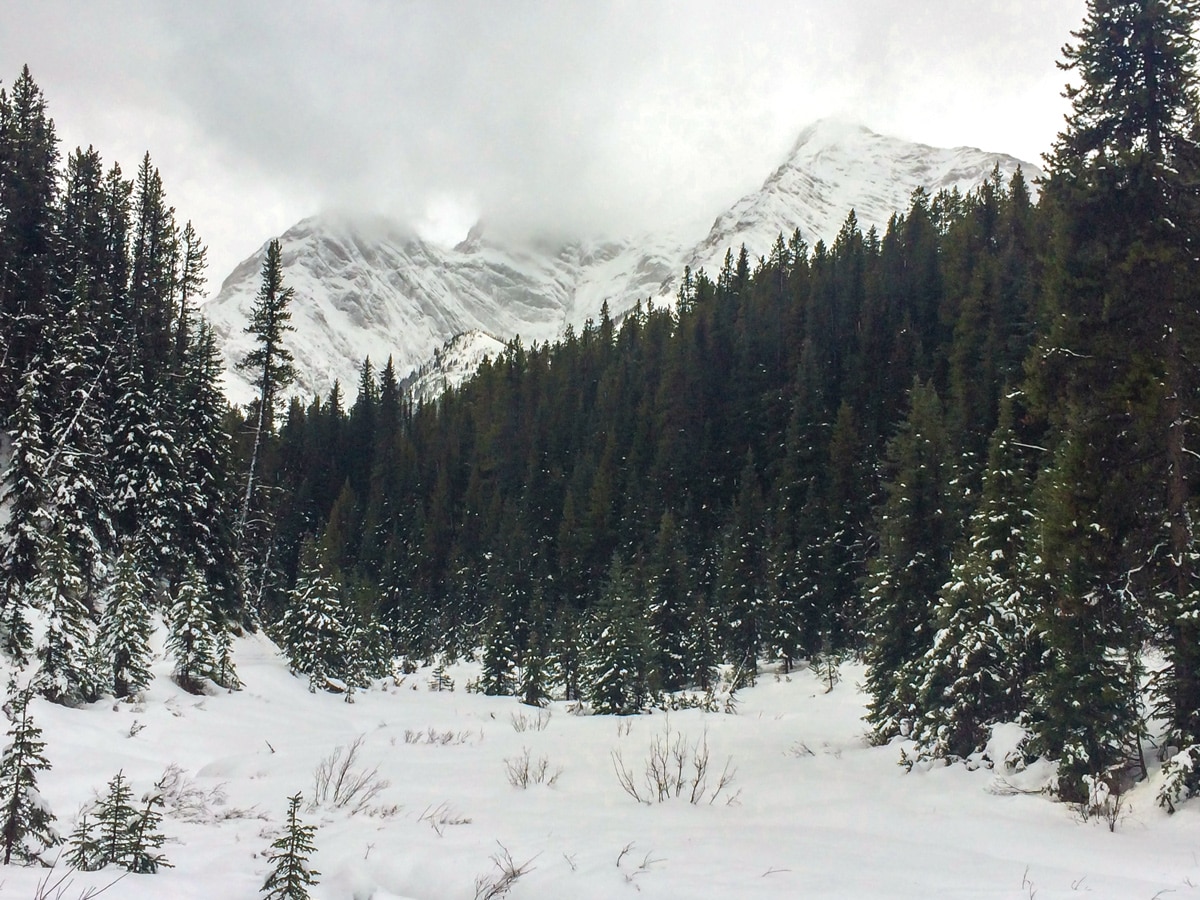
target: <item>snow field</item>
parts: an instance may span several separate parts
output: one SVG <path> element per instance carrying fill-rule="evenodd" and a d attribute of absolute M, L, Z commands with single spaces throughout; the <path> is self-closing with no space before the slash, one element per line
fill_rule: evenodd
<path fill-rule="evenodd" d="M 139 797 L 173 764 L 183 770 L 187 795 L 168 797 L 165 853 L 174 867 L 153 875 L 126 875 L 104 897 L 179 900 L 256 897 L 267 872 L 266 851 L 283 819 L 289 794 L 304 793 L 303 822 L 319 825 L 312 865 L 322 873 L 314 900 L 471 900 L 502 874 L 493 857 L 526 868 L 506 896 L 513 898 L 913 898 L 1109 898 L 1200 897 L 1200 811 L 1187 805 L 1171 818 L 1154 806 L 1154 781 L 1132 791 L 1115 834 L 1103 823 L 1081 823 L 1070 808 L 1031 794 L 1004 795 L 995 788 L 996 772 L 959 766 L 907 773 L 898 764 L 900 746 L 866 746 L 860 668 L 848 664 L 832 694 L 808 671 L 762 676 L 757 687 L 740 691 L 737 715 L 685 711 L 624 718 L 574 715 L 560 702 L 541 714 L 515 700 L 464 693 L 476 665 L 449 666 L 454 692 L 430 692 L 428 669 L 357 695 L 352 705 L 330 694 L 311 695 L 264 636 L 237 641 L 237 664 L 245 690 L 197 698 L 176 688 L 160 655 L 153 686 L 137 704 L 101 702 L 79 711 L 36 701 L 32 709 L 54 768 L 38 779 L 65 835 L 79 810 L 120 768 Z M 728 758 L 736 778 L 714 802 L 640 805 L 621 788 L 614 770 L 614 751 L 639 782 L 654 739 L 681 734 L 690 748 L 704 739 L 710 751 L 710 789 Z M 352 769 L 389 782 L 362 812 L 308 807 L 318 765 L 362 736 Z M 33 898 L 46 871 L 11 867 L 0 870 L 0 897 Z M 64 900 L 109 884 L 121 873 L 70 873 Z M 509 767 L 521 770 L 526 750 L 534 778 L 544 758 L 547 784 L 511 785 Z M 1037 769 L 1010 779 L 1015 786 L 1035 787 L 1046 773 Z"/>

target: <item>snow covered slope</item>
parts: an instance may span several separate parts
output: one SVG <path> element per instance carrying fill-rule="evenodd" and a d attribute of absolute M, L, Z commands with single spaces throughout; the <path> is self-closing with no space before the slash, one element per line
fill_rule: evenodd
<path fill-rule="evenodd" d="M 892 214 L 909 208 L 912 192 L 920 186 L 931 194 L 944 189 L 968 193 L 989 178 L 996 165 L 1006 177 L 1022 167 L 1028 181 L 1041 173 L 1037 167 L 1007 155 L 967 148 L 941 149 L 877 134 L 862 126 L 830 119 L 817 122 L 800 133 L 787 160 L 769 177 L 758 191 L 745 196 L 717 218 L 707 237 L 692 249 L 688 263 L 694 270 L 703 267 L 712 275 L 721 267 L 726 250 L 745 244 L 752 259 L 767 255 L 778 234 L 788 238 L 797 226 L 810 247 L 819 239 L 829 242 L 837 235 L 852 208 L 863 232 L 874 226 L 882 233 Z"/>
<path fill-rule="evenodd" d="M 504 348 L 505 342 L 481 331 L 471 330 L 455 336 L 435 351 L 433 357 L 402 381 L 402 385 L 416 401 L 433 401 L 449 387 L 460 384 L 476 372 L 485 357 L 495 358 Z"/>
<path fill-rule="evenodd" d="M 301 375 L 294 389 L 303 396 L 327 392 L 336 378 L 352 394 L 361 360 L 368 355 L 380 366 L 391 356 L 401 376 L 424 366 L 426 384 L 446 384 L 471 373 L 465 368 L 439 374 L 434 352 L 463 332 L 477 331 L 503 342 L 519 334 L 526 343 L 554 339 L 568 322 L 578 328 L 607 301 L 615 318 L 648 297 L 670 302 L 685 264 L 716 274 L 727 250 L 745 244 L 753 259 L 768 253 L 776 237 L 799 228 L 809 244 L 834 238 L 852 207 L 862 228 L 884 227 L 893 212 L 906 208 L 914 188 L 972 190 L 998 165 L 1008 175 L 1021 164 L 1013 157 L 966 148 L 938 149 L 878 135 L 860 126 L 822 120 L 802 132 L 787 160 L 755 191 L 721 213 L 703 239 L 673 234 L 643 235 L 622 239 L 587 238 L 564 243 L 495 241 L 477 231 L 453 249 L 430 244 L 402 225 L 375 217 L 327 215 L 304 220 L 281 236 L 285 282 L 294 288 L 292 349 Z M 253 394 L 235 365 L 250 350 L 251 340 L 243 331 L 259 282 L 264 249 L 238 266 L 204 309 L 224 348 L 229 398 L 244 404 Z M 457 360 L 457 355 L 446 350 L 442 358 Z M 1031 178 L 1037 167 L 1024 165 Z"/>
<path fill-rule="evenodd" d="M 1019 772 L 951 767 L 906 773 L 897 763 L 905 743 L 871 748 L 863 738 L 862 666 L 849 663 L 831 693 L 809 670 L 763 674 L 757 686 L 740 691 L 736 716 L 692 710 L 633 717 L 574 715 L 563 700 L 537 711 L 508 698 L 465 693 L 462 686 L 481 671 L 477 662 L 448 667 L 454 691 L 433 692 L 429 668 L 357 694 L 352 705 L 331 694 L 312 694 L 263 636 L 237 638 L 234 652 L 244 691 L 200 697 L 183 693 L 168 678 L 173 660 L 157 657 L 153 685 L 134 702 L 102 701 L 74 710 L 36 700 L 30 706 L 53 768 L 38 774 L 38 790 L 65 836 L 75 830 L 81 809 L 120 770 L 139 798 L 163 777 L 165 854 L 173 867 L 152 875 L 127 875 L 103 900 L 209 900 L 257 897 L 271 866 L 265 855 L 282 826 L 289 795 L 303 793 L 300 820 L 318 827 L 311 866 L 321 873 L 312 900 L 423 900 L 493 896 L 507 854 L 526 871 L 511 884 L 510 900 L 569 897 L 573 900 L 845 900 L 960 900 L 1139 900 L 1195 898 L 1200 877 L 1200 811 L 1192 800 L 1171 818 L 1154 803 L 1162 775 L 1151 758 L 1152 777 L 1125 795 L 1127 814 L 1110 834 L 1103 821 L 1080 822 L 1071 807 L 1028 792 L 1043 786 L 1050 770 L 1043 762 Z M 632 772 L 639 789 L 654 741 L 710 752 L 704 799 L 692 806 L 687 795 L 641 806 L 619 786 L 614 760 Z M 71 873 L 61 861 L 56 871 L 8 866 L 0 874 L 0 897 L 76 899 L 121 877 L 119 868 Z M 348 771 L 380 789 L 363 809 L 318 798 L 316 774 L 336 752 L 342 760 L 356 741 L 359 747 Z M 64 878 L 63 892 L 37 892 L 36 885 Z M 733 779 L 709 804 L 723 769 Z"/>

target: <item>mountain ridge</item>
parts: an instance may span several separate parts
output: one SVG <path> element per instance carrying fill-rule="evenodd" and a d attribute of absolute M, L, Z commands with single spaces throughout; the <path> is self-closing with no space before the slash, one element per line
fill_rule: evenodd
<path fill-rule="evenodd" d="M 300 376 L 292 392 L 304 396 L 327 393 L 335 381 L 350 387 L 365 356 L 380 366 L 390 356 L 398 372 L 417 386 L 448 385 L 469 375 L 457 352 L 443 351 L 439 358 L 453 362 L 454 374 L 438 374 L 436 352 L 463 333 L 479 334 L 501 343 L 519 335 L 526 343 L 554 340 L 568 324 L 577 328 L 598 315 L 604 301 L 617 318 L 641 301 L 671 302 L 685 266 L 716 272 L 728 250 L 745 245 L 752 259 L 767 254 L 778 236 L 799 230 L 809 244 L 832 240 L 852 209 L 862 229 L 883 228 L 894 213 L 907 208 L 912 190 L 975 189 L 998 166 L 1006 178 L 1020 168 L 1037 175 L 1037 167 L 1006 154 L 966 147 L 938 148 L 881 135 L 857 123 L 825 118 L 801 130 L 787 158 L 754 190 L 718 214 L 706 234 L 692 242 L 666 232 L 625 237 L 583 237 L 558 242 L 493 240 L 480 224 L 454 247 L 444 248 L 423 239 L 410 227 L 382 216 L 332 212 L 305 218 L 281 234 L 285 282 L 294 288 L 292 349 Z M 227 394 L 234 403 L 247 403 L 254 394 L 235 365 L 252 347 L 252 338 L 243 332 L 258 286 L 262 250 L 237 265 L 204 309 L 223 347 Z M 468 341 L 473 355 L 488 342 Z"/>

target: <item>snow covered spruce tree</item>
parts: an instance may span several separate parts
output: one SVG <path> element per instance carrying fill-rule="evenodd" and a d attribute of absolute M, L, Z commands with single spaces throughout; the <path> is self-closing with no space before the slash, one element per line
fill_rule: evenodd
<path fill-rule="evenodd" d="M 121 361 L 117 381 L 113 428 L 116 436 L 112 453 L 114 474 L 113 491 L 114 517 L 121 535 L 133 538 L 143 571 L 154 582 L 177 581 L 182 569 L 179 526 L 183 518 L 183 499 L 188 494 L 180 476 L 180 460 L 173 433 L 176 426 L 170 418 L 171 407 L 163 408 L 150 398 L 156 390 L 139 358 Z"/>
<path fill-rule="evenodd" d="M 149 670 L 152 654 L 149 642 L 153 627 L 150 607 L 147 601 L 148 589 L 140 571 L 138 557 L 127 547 L 117 559 L 110 583 L 105 592 L 105 604 L 98 628 L 97 641 L 100 656 L 106 668 L 103 678 L 98 674 L 101 689 L 109 690 L 119 699 L 138 694 L 151 684 L 152 676 Z"/>
<path fill-rule="evenodd" d="M 70 836 L 67 863 L 83 871 L 99 870 L 113 864 L 136 874 L 151 874 L 171 865 L 160 851 L 166 839 L 160 830 L 162 815 L 160 811 L 164 804 L 161 784 L 157 784 L 142 797 L 140 809 L 134 805 L 134 796 L 129 782 L 121 771 L 112 778 L 103 797 L 89 808 L 82 811 L 78 825 Z"/>
<path fill-rule="evenodd" d="M 48 538 L 41 552 L 40 571 L 28 588 L 30 603 L 45 614 L 47 622 L 45 630 L 37 646 L 35 655 L 39 665 L 33 681 L 34 687 L 41 695 L 55 703 L 71 705 L 93 698 L 94 681 L 89 662 L 89 650 L 92 644 L 90 615 L 80 598 L 84 588 L 83 580 L 62 536 L 55 533 Z"/>
<path fill-rule="evenodd" d="M 27 613 L 29 598 L 26 589 L 38 573 L 38 553 L 51 511 L 46 490 L 48 486 L 47 465 L 51 449 L 45 423 L 45 371 L 35 360 L 18 386 L 15 410 L 7 422 L 10 453 L 7 466 L 0 477 L 0 504 L 7 512 L 0 534 L 0 607 L 4 651 L 15 661 L 25 662 L 33 648 Z"/>
<path fill-rule="evenodd" d="M 494 604 L 483 639 L 482 658 L 482 669 L 480 679 L 480 691 L 491 696 L 509 696 L 516 692 L 518 681 L 519 655 L 517 645 L 518 638 L 516 624 L 507 607 L 506 601 L 502 597 Z"/>
<path fill-rule="evenodd" d="M 224 619 L 235 617 L 238 611 L 233 518 L 236 511 L 230 479 L 230 439 L 223 426 L 228 405 L 221 391 L 222 366 L 215 336 L 207 322 L 202 321 L 198 327 L 190 331 L 180 366 L 180 429 L 178 437 L 182 480 L 185 490 L 179 536 L 204 575 L 213 597 L 215 611 Z"/>
<path fill-rule="evenodd" d="M 319 872 L 310 866 L 309 859 L 315 849 L 316 826 L 303 824 L 297 815 L 302 796 L 298 793 L 288 799 L 287 821 L 283 832 L 271 845 L 271 851 L 268 860 L 272 868 L 261 889 L 264 900 L 305 900 L 309 897 L 308 888 L 318 883 Z"/>
<path fill-rule="evenodd" d="M 180 686 L 191 693 L 200 693 L 203 689 L 204 680 L 211 677 L 217 667 L 216 651 L 217 643 L 215 632 L 221 626 L 216 623 L 206 583 L 199 569 L 192 565 L 185 573 L 166 617 L 167 633 L 165 649 L 175 660 L 173 677 Z"/>
<path fill-rule="evenodd" d="M 141 808 L 137 810 L 130 824 L 130 839 L 128 854 L 123 863 L 128 871 L 139 874 L 154 874 L 161 868 L 172 867 L 164 854 L 160 852 L 166 840 L 166 836 L 160 831 L 164 801 L 161 784 L 156 784 L 141 799 Z"/>
<path fill-rule="evenodd" d="M 53 825 L 55 817 L 38 792 L 37 773 L 52 768 L 45 756 L 45 746 L 40 729 L 33 722 L 29 707 L 34 692 L 27 688 L 13 691 L 5 708 L 10 720 L 8 743 L 0 757 L 0 845 L 3 849 L 3 864 L 7 865 L 14 861 L 26 864 L 37 863 L 48 866 L 54 862 L 43 857 L 46 850 L 61 843 L 61 839 Z"/>
<path fill-rule="evenodd" d="M 654 665 L 661 689 L 670 692 L 679 691 L 690 684 L 692 673 L 687 647 L 688 617 L 691 605 L 691 586 L 685 550 L 674 515 L 668 510 L 662 513 L 649 564 L 649 625 L 654 655 Z"/>
<path fill-rule="evenodd" d="M 765 505 L 752 452 L 747 457 L 740 476 L 740 487 L 722 543 L 714 602 L 723 616 L 725 653 L 743 683 L 753 685 L 756 679 L 758 659 L 768 622 L 767 571 Z"/>
<path fill-rule="evenodd" d="M 596 714 L 626 715 L 640 712 L 650 699 L 650 669 L 651 649 L 650 638 L 641 603 L 636 594 L 632 576 L 619 557 L 614 557 L 603 592 L 589 623 L 589 640 L 585 646 L 583 694 Z"/>
<path fill-rule="evenodd" d="M 1034 527 L 1029 482 L 1013 429 L 1012 401 L 1006 399 L 1001 405 L 1000 422 L 991 439 L 980 504 L 970 520 L 968 539 L 956 550 L 949 579 L 935 603 L 933 643 L 913 670 L 922 675 L 916 694 L 916 717 L 912 735 L 917 745 L 917 758 L 962 759 L 983 748 L 990 725 L 1015 720 L 1025 711 L 1027 682 L 1041 655 L 1032 622 L 1037 599 L 1030 594 L 1036 577 L 1028 549 Z"/>
<path fill-rule="evenodd" d="M 295 291 L 283 283 L 282 254 L 279 242 L 273 239 L 268 246 L 262 269 L 262 281 L 245 331 L 254 337 L 256 347 L 239 363 L 238 368 L 248 374 L 258 393 L 252 412 L 253 420 L 253 440 L 235 530 L 241 560 L 243 587 L 243 601 L 252 605 L 259 603 L 270 571 L 271 532 L 270 515 L 263 483 L 264 457 L 274 431 L 274 421 L 281 393 L 295 379 L 293 356 L 284 344 L 285 334 L 293 329 L 289 307 Z M 249 612 L 256 616 L 260 610 L 251 608 Z"/>
<path fill-rule="evenodd" d="M 1072 110 L 1051 154 L 1041 204 L 1052 226 L 1045 276 L 1045 333 L 1028 361 L 1030 407 L 1045 420 L 1052 461 L 1039 480 L 1043 557 L 1050 594 L 1039 622 L 1050 655 L 1034 689 L 1035 749 L 1060 761 L 1059 793 L 1065 798 L 1080 798 L 1087 778 L 1136 776 L 1142 768 L 1137 742 L 1142 726 L 1139 655 L 1145 640 L 1153 638 L 1165 653 L 1167 668 L 1154 685 L 1154 699 L 1168 724 L 1170 742 L 1182 747 L 1200 743 L 1200 595 L 1192 517 L 1195 450 L 1189 446 L 1197 419 L 1200 318 L 1196 315 L 1195 286 L 1200 280 L 1196 241 L 1200 231 L 1200 149 L 1197 145 L 1196 34 L 1200 8 L 1193 0 L 1093 0 L 1062 65 L 1077 79 L 1066 91 Z"/>
<path fill-rule="evenodd" d="M 330 679 L 343 679 L 346 673 L 347 659 L 347 629 L 341 601 L 341 586 L 334 578 L 316 546 L 309 542 L 302 551 L 300 569 L 295 586 L 291 592 L 290 602 L 279 625 L 279 639 L 293 673 L 308 675 L 310 692 L 330 687 Z"/>
<path fill-rule="evenodd" d="M 908 416 L 886 448 L 885 499 L 878 513 L 879 547 L 870 563 L 864 598 L 867 618 L 866 686 L 871 697 L 867 718 L 879 743 L 908 733 L 916 710 L 919 664 L 932 638 L 932 605 L 948 573 L 953 528 L 949 505 L 948 453 L 941 403 L 932 384 L 913 381 Z"/>

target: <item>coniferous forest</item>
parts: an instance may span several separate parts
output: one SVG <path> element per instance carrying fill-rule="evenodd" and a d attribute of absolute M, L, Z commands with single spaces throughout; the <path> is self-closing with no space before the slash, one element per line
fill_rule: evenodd
<path fill-rule="evenodd" d="M 399 661 L 481 655 L 479 690 L 541 704 L 550 696 L 580 701 L 595 712 L 633 713 L 685 692 L 702 704 L 722 673 L 737 688 L 762 671 L 859 655 L 868 663 L 869 727 L 875 740 L 913 739 L 915 760 L 961 760 L 980 752 L 993 724 L 1018 721 L 1029 731 L 1026 753 L 1059 761 L 1058 796 L 1079 800 L 1098 782 L 1138 779 L 1155 752 L 1173 774 L 1159 800 L 1170 808 L 1200 789 L 1200 585 L 1193 527 L 1200 350 L 1200 128 L 1193 0 L 1095 1 L 1064 53 L 1070 111 L 1037 183 L 997 175 L 968 194 L 916 192 L 882 231 L 860 229 L 852 210 L 830 244 L 783 234 L 762 259 L 732 249 L 719 273 L 685 272 L 673 306 L 643 304 L 617 322 L 606 311 L 547 346 L 512 342 L 471 379 L 432 402 L 414 402 L 389 360 L 364 360 L 359 381 L 317 398 L 289 399 L 288 304 L 304 302 L 287 287 L 276 242 L 267 253 L 245 366 L 260 392 L 249 408 L 231 409 L 220 393 L 216 346 L 197 306 L 204 291 L 205 247 L 189 224 L 180 226 L 149 154 L 130 177 L 91 148 L 63 152 L 41 91 L 25 69 L 0 96 L 0 638 L 9 657 L 28 664 L 39 694 L 66 705 L 133 695 L 146 686 L 150 614 L 161 614 L 180 685 L 238 685 L 228 654 L 231 629 L 265 629 L 315 690 L 355 691 Z"/>

